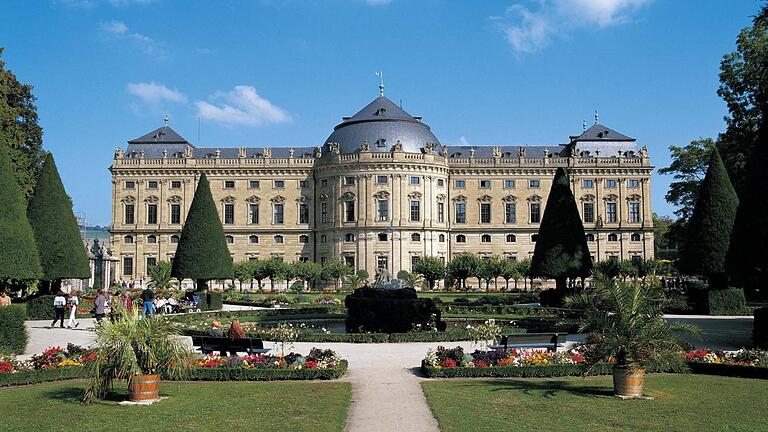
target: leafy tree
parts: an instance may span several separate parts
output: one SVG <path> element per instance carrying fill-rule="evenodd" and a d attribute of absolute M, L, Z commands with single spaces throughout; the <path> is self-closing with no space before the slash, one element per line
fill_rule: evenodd
<path fill-rule="evenodd" d="M 265 260 L 255 259 L 249 261 L 250 263 L 252 278 L 256 280 L 258 284 L 259 292 L 263 292 L 262 281 L 268 277 L 267 263 Z"/>
<path fill-rule="evenodd" d="M 266 275 L 270 280 L 271 291 L 274 292 L 275 290 L 275 283 L 280 282 L 287 279 L 289 275 L 290 271 L 289 265 L 281 259 L 274 257 L 272 257 L 264 263 L 265 271 Z"/>
<path fill-rule="evenodd" d="M 678 247 L 677 245 L 676 239 L 670 238 L 669 232 L 671 225 L 675 222 L 671 217 L 665 216 L 660 216 L 654 212 L 652 216 L 654 231 L 654 250 L 658 253 L 659 250 L 664 250 Z"/>
<path fill-rule="evenodd" d="M 26 202 L 13 175 L 3 133 L 0 133 L 0 196 L 4 200 L 0 206 L 0 283 L 7 280 L 22 281 L 36 279 L 42 275 L 42 271 L 33 231 L 26 214 Z"/>
<path fill-rule="evenodd" d="M 252 277 L 252 265 L 250 260 L 246 260 L 244 261 L 240 261 L 233 264 L 233 268 L 234 278 L 240 282 L 240 290 L 243 291 L 243 285 L 249 282 L 252 286 L 253 275 Z"/>
<path fill-rule="evenodd" d="M 321 277 L 322 271 L 322 266 L 316 263 L 307 261 L 306 262 L 298 261 L 293 264 L 293 273 L 296 278 L 302 280 L 306 285 L 310 285 L 310 289 L 314 289 L 314 281 Z"/>
<path fill-rule="evenodd" d="M 339 281 L 343 276 L 352 274 L 353 270 L 343 262 L 337 259 L 328 260 L 323 266 L 322 273 L 323 279 L 328 280 L 333 280 L 337 291 L 339 288 Z"/>
<path fill-rule="evenodd" d="M 350 274 L 343 276 L 345 288 L 351 291 L 354 291 L 362 286 L 366 279 L 358 272 L 359 273 Z"/>
<path fill-rule="evenodd" d="M 625 282 L 627 278 L 637 278 L 640 274 L 640 270 L 638 265 L 632 260 L 622 260 L 617 263 L 618 265 L 619 274 Z"/>
<path fill-rule="evenodd" d="M 531 261 L 528 257 L 524 259 L 517 262 L 517 267 L 518 271 L 524 279 L 524 288 L 526 291 L 528 287 L 527 285 L 528 281 L 531 277 Z M 533 286 L 532 279 L 531 281 L 531 286 Z"/>
<path fill-rule="evenodd" d="M 682 268 L 689 273 L 705 275 L 710 279 L 710 288 L 725 288 L 726 257 L 739 201 L 717 149 L 713 149 L 707 172 L 700 189 L 694 210 L 688 225 L 688 238 L 681 259 Z"/>
<path fill-rule="evenodd" d="M 710 138 L 703 138 L 691 141 L 686 147 L 673 146 L 668 147 L 671 153 L 672 161 L 670 165 L 658 170 L 659 174 L 672 174 L 674 180 L 671 184 L 665 197 L 666 201 L 679 207 L 675 212 L 678 217 L 686 221 L 689 219 L 696 201 L 697 193 L 704 178 L 712 150 L 716 147 L 714 141 Z"/>
<path fill-rule="evenodd" d="M 515 290 L 517 287 L 517 282 L 522 276 L 519 270 L 517 261 L 510 259 L 506 259 L 501 261 L 500 262 L 500 266 L 501 276 L 505 281 L 505 290 L 509 291 L 509 280 L 514 278 L 515 282 Z"/>
<path fill-rule="evenodd" d="M 621 269 L 620 260 L 613 258 L 608 259 L 596 262 L 593 268 L 600 273 L 610 278 L 614 278 L 618 277 L 621 273 Z"/>
<path fill-rule="evenodd" d="M 480 260 L 475 255 L 467 253 L 463 253 L 455 256 L 449 262 L 446 268 L 446 270 L 453 280 L 460 281 L 460 289 L 467 291 L 466 278 L 473 277 L 477 274 Z"/>
<path fill-rule="evenodd" d="M 197 291 L 207 290 L 207 281 L 217 279 L 227 279 L 233 277 L 233 263 L 226 243 L 223 229 L 212 196 L 206 175 L 202 174 L 199 180 L 197 188 L 187 216 L 177 248 L 172 268 L 172 275 L 180 280 L 184 278 L 196 279 Z"/>
<path fill-rule="evenodd" d="M 42 148 L 42 129 L 38 124 L 37 108 L 35 104 L 36 98 L 32 93 L 33 86 L 20 83 L 12 72 L 5 68 L 5 63 L 0 59 L 0 134 L 4 135 L 6 140 L 2 145 L 6 147 L 10 161 L 11 172 L 24 197 L 29 197 L 34 189 L 38 171 L 43 161 L 44 155 Z M 0 57 L 4 51 L 0 47 Z"/>
<path fill-rule="evenodd" d="M 566 289 L 567 278 L 584 277 L 589 275 L 592 268 L 592 263 L 580 215 L 570 187 L 570 181 L 564 168 L 558 168 L 550 190 L 542 220 L 531 266 L 531 274 L 555 279 L 557 289 Z"/>
<path fill-rule="evenodd" d="M 160 261 L 155 265 L 147 268 L 147 274 L 149 277 L 151 282 L 156 289 L 168 289 L 171 285 L 171 263 L 168 261 Z"/>
<path fill-rule="evenodd" d="M 416 289 L 418 287 L 422 286 L 424 280 L 422 276 L 416 273 L 411 273 L 406 271 L 402 271 L 398 273 L 398 279 L 402 280 L 403 287 Z"/>
<path fill-rule="evenodd" d="M 439 258 L 430 256 L 425 256 L 418 261 L 414 267 L 414 273 L 420 274 L 427 281 L 429 289 L 434 290 L 435 282 L 444 278 L 445 278 L 445 268 L 442 262 Z"/>
<path fill-rule="evenodd" d="M 491 280 L 494 282 L 494 288 L 496 288 L 495 284 L 496 280 L 501 274 L 501 260 L 496 256 L 489 257 L 491 258 L 481 260 L 477 270 L 478 279 L 481 279 L 485 281 L 485 290 L 488 291 Z"/>
<path fill-rule="evenodd" d="M 70 199 L 66 193 L 52 155 L 48 152 L 36 182 L 37 186 L 28 204 L 27 215 L 35 235 L 42 271 L 42 293 L 54 292 L 59 288 L 61 280 L 71 278 L 85 279 L 90 277 L 90 268 Z"/>

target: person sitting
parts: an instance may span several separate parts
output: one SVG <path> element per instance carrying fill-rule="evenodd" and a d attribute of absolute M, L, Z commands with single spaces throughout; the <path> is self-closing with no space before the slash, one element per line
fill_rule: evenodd
<path fill-rule="evenodd" d="M 167 301 L 164 297 L 162 293 L 158 293 L 156 298 L 155 299 L 154 309 L 159 313 L 165 313 L 166 311 L 165 307 L 167 303 Z"/>
<path fill-rule="evenodd" d="M 215 337 L 224 337 L 224 332 L 221 327 L 222 327 L 221 321 L 215 320 L 211 323 L 211 328 L 207 331 L 208 336 Z"/>
<path fill-rule="evenodd" d="M 228 331 L 227 336 L 230 340 L 245 339 L 246 337 L 245 333 L 243 329 L 238 320 L 234 319 L 231 323 L 230 327 Z M 231 351 L 230 353 L 232 356 L 236 356 L 239 354 L 235 351 Z M 224 355 L 224 353 L 221 354 Z"/>
<path fill-rule="evenodd" d="M 179 309 L 178 304 L 179 306 L 178 302 L 172 294 L 167 300 L 166 306 L 166 313 L 178 313 Z"/>

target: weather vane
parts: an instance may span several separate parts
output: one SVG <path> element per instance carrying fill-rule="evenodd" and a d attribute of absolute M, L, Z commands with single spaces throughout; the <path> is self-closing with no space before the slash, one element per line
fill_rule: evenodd
<path fill-rule="evenodd" d="M 384 96 L 384 85 L 383 72 L 381 71 L 379 71 L 375 73 L 380 79 L 379 88 L 380 96 Z"/>

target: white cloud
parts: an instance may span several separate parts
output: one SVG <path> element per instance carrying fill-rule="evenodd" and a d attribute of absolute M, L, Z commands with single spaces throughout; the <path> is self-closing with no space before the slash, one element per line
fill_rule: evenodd
<path fill-rule="evenodd" d="M 239 85 L 227 92 L 217 92 L 210 98 L 211 102 L 201 101 L 194 102 L 198 110 L 198 114 L 201 118 L 210 120 L 231 126 L 235 125 L 258 126 L 266 124 L 277 124 L 291 121 L 291 116 L 283 109 L 274 105 L 269 101 L 259 96 L 253 86 Z"/>
<path fill-rule="evenodd" d="M 120 21 L 113 20 L 108 22 L 102 22 L 100 26 L 103 32 L 113 39 L 124 40 L 129 41 L 146 54 L 159 58 L 166 58 L 166 52 L 160 43 L 148 36 L 137 32 L 131 32 L 126 24 Z"/>
<path fill-rule="evenodd" d="M 457 146 L 470 146 L 470 144 L 466 137 L 465 136 L 461 136 L 457 141 L 454 145 Z"/>
<path fill-rule="evenodd" d="M 146 103 L 154 105 L 164 101 L 179 103 L 186 103 L 187 99 L 185 95 L 176 89 L 171 89 L 166 86 L 165 85 L 153 82 L 147 83 L 131 83 L 127 84 L 126 89 L 129 93 L 139 98 Z"/>
<path fill-rule="evenodd" d="M 651 3 L 654 0 L 537 0 L 533 9 L 521 3 L 517 3 L 507 8 L 506 13 L 503 17 L 492 17 L 499 25 L 504 34 L 507 41 L 517 53 L 530 53 L 542 49 L 555 39 L 565 36 L 570 32 L 579 29 L 597 29 L 623 24 L 630 22 L 639 9 Z"/>

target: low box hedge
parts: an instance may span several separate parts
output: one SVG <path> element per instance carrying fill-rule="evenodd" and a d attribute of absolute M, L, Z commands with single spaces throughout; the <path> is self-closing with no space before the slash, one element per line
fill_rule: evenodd
<path fill-rule="evenodd" d="M 26 303 L 26 311 L 28 319 L 35 320 L 54 320 L 54 311 L 53 304 L 55 296 L 51 295 L 42 295 L 28 299 Z"/>
<path fill-rule="evenodd" d="M 688 293 L 689 301 L 695 313 L 714 315 L 743 315 L 747 313 L 746 302 L 743 289 L 739 288 L 729 288 L 721 290 L 695 289 L 690 289 Z"/>
<path fill-rule="evenodd" d="M 221 293 L 212 291 L 207 291 L 209 292 L 201 293 L 200 298 L 199 308 L 203 311 L 218 311 L 222 309 L 223 305 L 223 297 Z"/>
<path fill-rule="evenodd" d="M 0 354 L 22 354 L 25 350 L 27 345 L 28 337 L 27 331 L 24 323 L 26 319 L 26 312 L 23 306 L 19 305 L 12 305 L 0 309 Z"/>
<path fill-rule="evenodd" d="M 753 333 L 753 342 L 756 348 L 768 349 L 768 307 L 765 307 L 754 310 Z"/>
<path fill-rule="evenodd" d="M 66 368 L 46 369 L 31 371 L 24 371 L 12 373 L 6 373 L 0 374 L 0 387 L 35 384 L 47 382 L 74 379 L 87 378 L 86 368 L 82 367 L 68 367 Z"/>
<path fill-rule="evenodd" d="M 340 378 L 346 371 L 349 363 L 345 360 L 341 360 L 335 369 L 289 369 L 267 368 L 227 368 L 223 367 L 209 368 L 196 368 L 192 369 L 189 376 L 183 379 L 193 381 L 266 381 L 289 380 L 327 380 Z"/>
<path fill-rule="evenodd" d="M 768 367 L 761 367 L 738 365 L 695 362 L 689 362 L 688 365 L 692 373 L 732 377 L 749 378 L 768 379 Z"/>
<path fill-rule="evenodd" d="M 430 378 L 464 378 L 487 377 L 506 378 L 506 377 L 529 378 L 563 377 L 570 376 L 580 376 L 584 374 L 585 366 L 578 364 L 572 364 L 537 366 L 507 366 L 485 367 L 470 367 L 440 368 L 429 366 L 422 362 L 421 368 L 424 374 Z M 591 369 L 588 375 L 608 375 L 612 373 L 612 365 L 605 363 L 597 365 Z"/>

